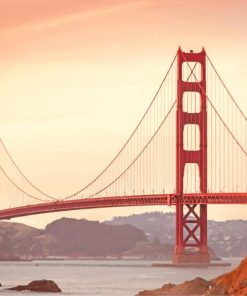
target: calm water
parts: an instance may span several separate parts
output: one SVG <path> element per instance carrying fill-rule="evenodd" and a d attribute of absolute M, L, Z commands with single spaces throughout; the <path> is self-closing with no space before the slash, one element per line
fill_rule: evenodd
<path fill-rule="evenodd" d="M 9 292 L 2 290 L 5 288 L 28 283 L 33 280 L 38 279 L 51 279 L 55 281 L 63 291 L 62 295 L 66 295 L 123 296 L 133 296 L 138 292 L 145 289 L 157 288 L 168 282 L 178 283 L 199 276 L 209 279 L 221 274 L 230 270 L 239 263 L 242 259 L 231 259 L 232 267 L 189 268 L 180 269 L 176 268 L 159 268 L 149 267 L 152 262 L 146 261 L 87 261 L 83 260 L 77 261 L 48 261 L 22 262 L 0 262 L 0 281 L 3 287 L 0 292 L 0 295 L 33 295 L 40 295 L 44 296 L 44 293 L 16 292 Z M 45 295 L 55 295 L 47 292 Z"/>

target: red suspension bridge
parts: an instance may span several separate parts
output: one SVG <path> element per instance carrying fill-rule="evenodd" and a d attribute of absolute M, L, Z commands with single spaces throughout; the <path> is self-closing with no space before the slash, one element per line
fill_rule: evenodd
<path fill-rule="evenodd" d="M 179 48 L 157 92 L 140 121 L 122 148 L 107 166 L 88 184 L 79 191 L 63 198 L 56 198 L 42 191 L 27 178 L 15 162 L 2 141 L 0 143 L 0 182 L 1 186 L 0 219 L 6 219 L 43 213 L 81 209 L 134 206 L 161 205 L 176 206 L 176 244 L 173 257 L 174 264 L 193 263 L 210 263 L 207 241 L 207 204 L 247 204 L 247 119 L 221 78 L 211 60 L 207 55 L 204 49 L 199 53 L 190 52 L 186 53 Z"/>

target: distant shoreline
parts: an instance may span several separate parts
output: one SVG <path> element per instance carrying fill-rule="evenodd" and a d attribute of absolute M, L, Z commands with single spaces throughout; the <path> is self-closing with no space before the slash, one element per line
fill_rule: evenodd
<path fill-rule="evenodd" d="M 170 260 L 147 259 L 139 257 L 80 257 L 76 258 L 72 257 L 56 257 L 52 258 L 48 257 L 50 258 L 42 258 L 22 259 L 7 259 L 9 260 L 0 259 L 0 262 L 26 262 L 45 261 L 94 261 L 148 261 L 153 262 L 151 261 L 164 263 L 170 263 Z M 243 258 L 241 257 L 224 257 L 220 259 L 223 260 L 236 259 Z M 212 260 L 212 262 L 217 261 L 219 260 Z"/>

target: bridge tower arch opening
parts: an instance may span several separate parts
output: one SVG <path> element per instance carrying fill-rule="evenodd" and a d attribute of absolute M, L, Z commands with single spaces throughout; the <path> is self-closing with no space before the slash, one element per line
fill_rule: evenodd
<path fill-rule="evenodd" d="M 204 49 L 200 53 L 195 53 L 191 51 L 189 53 L 183 52 L 179 47 L 177 57 L 177 100 L 176 123 L 176 192 L 177 196 L 176 205 L 176 243 L 173 256 L 173 264 L 206 264 L 210 263 L 210 256 L 208 251 L 207 238 L 207 205 L 203 204 L 184 204 L 181 202 L 184 191 L 184 173 L 186 164 L 197 164 L 199 171 L 199 189 L 201 193 L 207 193 L 207 135 L 206 84 L 206 53 Z M 184 129 L 187 124 L 196 125 L 199 129 L 199 149 L 189 150 L 184 143 Z M 187 110 L 184 104 L 184 94 L 188 92 L 198 97 L 198 93 L 200 106 L 193 110 Z M 199 66 L 200 70 L 195 70 Z"/>

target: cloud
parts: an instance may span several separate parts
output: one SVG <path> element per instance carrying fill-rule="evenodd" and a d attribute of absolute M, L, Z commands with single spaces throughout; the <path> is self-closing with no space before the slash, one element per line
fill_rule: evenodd
<path fill-rule="evenodd" d="M 59 13 L 55 14 L 48 11 L 46 15 L 43 8 L 42 11 L 39 15 L 36 10 L 33 10 L 36 14 L 36 20 L 34 17 L 21 19 L 17 17 L 16 22 L 8 23 L 3 24 L 0 28 L 4 32 L 11 33 L 9 32 L 32 31 L 42 31 L 68 25 L 80 21 L 84 21 L 106 16 L 108 15 L 139 8 L 144 8 L 149 6 L 153 3 L 149 0 L 138 0 L 134 1 L 122 1 L 117 3 L 112 1 L 102 1 L 100 5 L 92 7 L 78 5 L 78 1 L 73 1 L 74 5 L 73 9 L 63 9 Z M 29 8 L 29 15 L 32 15 L 32 10 Z M 50 1 L 46 0 L 45 1 L 48 5 Z"/>

